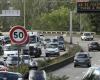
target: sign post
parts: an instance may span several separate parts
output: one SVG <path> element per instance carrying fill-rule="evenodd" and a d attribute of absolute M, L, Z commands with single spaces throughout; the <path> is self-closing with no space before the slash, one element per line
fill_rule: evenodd
<path fill-rule="evenodd" d="M 19 58 L 20 59 L 21 45 L 23 45 L 27 43 L 29 38 L 29 37 L 25 28 L 21 26 L 17 25 L 19 26 L 15 26 L 11 28 L 10 33 L 10 37 L 12 44 L 12 45 L 16 45 L 18 48 L 18 60 Z M 19 60 L 18 61 L 18 67 L 19 65 Z"/>

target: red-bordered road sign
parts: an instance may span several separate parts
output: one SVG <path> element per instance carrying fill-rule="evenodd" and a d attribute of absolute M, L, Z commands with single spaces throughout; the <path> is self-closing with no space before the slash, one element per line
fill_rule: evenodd
<path fill-rule="evenodd" d="M 21 45 L 25 44 L 28 40 L 26 39 L 28 39 L 28 35 L 26 29 L 24 27 L 17 25 L 19 26 L 15 26 L 11 28 L 10 33 L 10 38 L 12 43 L 14 44 Z"/>

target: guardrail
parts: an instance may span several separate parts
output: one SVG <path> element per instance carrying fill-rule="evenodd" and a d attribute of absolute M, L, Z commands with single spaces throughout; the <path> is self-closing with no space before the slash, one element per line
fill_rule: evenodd
<path fill-rule="evenodd" d="M 44 34 L 62 34 L 60 35 L 66 34 L 70 34 L 70 32 L 68 31 L 38 31 L 39 33 Z M 77 32 L 73 31 L 72 34 L 80 35 L 81 33 L 82 32 Z M 8 32 L 0 32 L 4 35 L 8 35 L 10 33 Z M 95 35 L 97 33 L 94 32 L 90 32 Z M 34 31 L 33 30 L 33 32 L 34 32 Z"/>

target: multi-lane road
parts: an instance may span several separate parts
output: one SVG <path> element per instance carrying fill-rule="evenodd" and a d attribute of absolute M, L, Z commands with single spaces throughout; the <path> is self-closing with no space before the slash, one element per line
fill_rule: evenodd
<path fill-rule="evenodd" d="M 87 70 L 89 68 L 85 67 L 78 67 L 74 68 L 74 64 L 72 62 L 71 64 L 64 66 L 66 67 L 61 68 L 58 70 L 52 72 L 52 74 L 56 75 L 57 76 L 64 76 L 65 75 L 69 77 L 69 79 L 67 80 L 81 80 L 83 76 Z M 89 52 L 92 58 L 91 57 L 92 65 L 93 66 L 100 65 L 100 52 L 96 51 L 98 52 Z M 88 51 L 88 46 L 87 48 L 88 44 L 92 41 L 80 41 L 82 40 L 78 37 L 73 37 L 73 43 L 77 43 L 85 50 L 83 51 Z M 95 38 L 94 42 L 95 41 L 96 41 L 100 42 L 100 39 L 99 38 Z M 69 41 L 69 37 L 64 38 L 68 41 Z"/>

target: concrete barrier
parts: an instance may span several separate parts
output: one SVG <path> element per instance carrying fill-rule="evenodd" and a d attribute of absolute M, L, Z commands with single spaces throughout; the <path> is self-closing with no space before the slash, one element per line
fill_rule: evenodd
<path fill-rule="evenodd" d="M 74 58 L 74 56 L 73 56 L 71 57 L 70 57 L 62 61 L 55 64 L 53 64 L 46 66 L 40 69 L 47 71 L 45 72 L 51 72 L 65 66 L 68 65 L 68 64 L 73 62 Z"/>

